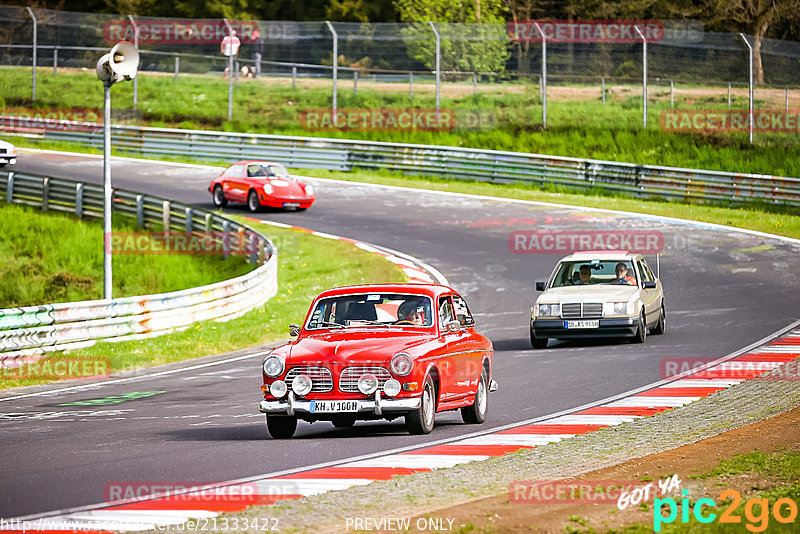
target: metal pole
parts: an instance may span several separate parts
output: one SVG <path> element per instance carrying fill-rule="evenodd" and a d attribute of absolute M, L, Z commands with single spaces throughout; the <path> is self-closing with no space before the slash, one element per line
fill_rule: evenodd
<path fill-rule="evenodd" d="M 646 128 L 647 124 L 647 43 L 646 39 L 644 35 L 638 27 L 639 26 L 633 26 L 641 38 L 643 43 L 643 128 Z"/>
<path fill-rule="evenodd" d="M 330 21 L 325 21 L 333 37 L 333 64 L 332 68 L 333 84 L 332 103 L 333 123 L 335 127 L 337 124 L 337 88 L 338 66 L 338 36 Z"/>
<path fill-rule="evenodd" d="M 785 113 L 787 113 L 788 115 L 789 109 L 789 90 L 787 86 L 785 89 Z"/>
<path fill-rule="evenodd" d="M 180 65 L 180 56 L 176 55 L 175 57 L 174 66 L 174 82 L 177 82 L 178 80 Z"/>
<path fill-rule="evenodd" d="M 54 47 L 53 52 L 53 75 L 56 76 L 57 74 L 58 52 L 58 47 Z"/>
<path fill-rule="evenodd" d="M 113 198 L 113 194 L 111 184 L 111 164 L 110 159 L 111 137 L 110 125 L 111 115 L 111 108 L 110 91 L 111 83 L 107 82 L 104 85 L 104 114 L 103 118 L 104 124 L 104 148 L 103 165 L 104 187 L 104 204 L 103 219 L 104 239 L 103 274 L 104 272 L 103 285 L 103 299 L 112 299 L 112 257 L 110 251 L 112 224 L 111 226 L 112 219 L 111 215 Z"/>
<path fill-rule="evenodd" d="M 742 32 L 739 35 L 749 49 L 749 140 L 752 145 L 753 139 L 754 104 L 753 67 L 753 49 L 746 37 Z"/>
<path fill-rule="evenodd" d="M 26 7 L 26 8 L 33 23 L 32 46 L 32 101 L 36 101 L 36 92 L 37 84 L 36 80 L 37 62 L 38 34 L 38 21 L 30 7 Z"/>
<path fill-rule="evenodd" d="M 674 106 L 674 84 L 673 80 L 670 80 L 670 107 L 673 108 Z"/>
<path fill-rule="evenodd" d="M 435 63 L 436 103 L 436 107 L 437 119 L 440 109 L 440 76 L 441 72 L 440 67 L 440 35 L 433 22 L 429 20 L 429 23 L 435 35 L 436 52 L 435 59 Z"/>
<path fill-rule="evenodd" d="M 542 74 L 540 79 L 542 100 L 542 114 L 543 128 L 547 128 L 547 68 L 546 37 L 538 23 L 535 22 L 534 24 L 542 38 Z"/>
<path fill-rule="evenodd" d="M 353 83 L 353 95 L 356 96 L 357 94 L 358 75 L 358 71 L 354 71 L 353 76 L 354 74 Z"/>
<path fill-rule="evenodd" d="M 602 78 L 601 79 L 602 99 L 602 103 L 605 104 L 606 102 L 606 96 L 605 81 L 604 77 Z"/>
<path fill-rule="evenodd" d="M 409 72 L 409 98 L 413 100 L 413 72 Z"/>
<path fill-rule="evenodd" d="M 139 27 L 132 16 L 128 15 L 129 20 L 134 29 L 134 46 L 138 49 L 139 31 Z M 138 76 L 133 78 L 133 109 L 136 110 L 138 101 Z"/>
<path fill-rule="evenodd" d="M 477 73 L 473 73 L 473 92 L 474 96 L 477 96 L 478 91 L 477 88 Z"/>
<path fill-rule="evenodd" d="M 292 90 L 295 90 L 296 88 L 297 66 L 293 66 L 292 69 Z"/>
<path fill-rule="evenodd" d="M 228 55 L 228 121 L 232 121 L 233 95 L 233 54 Z M 233 52 L 234 45 L 233 40 L 233 31 L 227 18 L 223 18 L 224 22 L 228 31 L 228 36 L 231 40 L 230 47 L 230 51 Z"/>
<path fill-rule="evenodd" d="M 728 94 L 727 92 L 728 100 L 728 106 L 730 109 L 731 105 L 731 85 L 729 82 L 728 87 Z"/>

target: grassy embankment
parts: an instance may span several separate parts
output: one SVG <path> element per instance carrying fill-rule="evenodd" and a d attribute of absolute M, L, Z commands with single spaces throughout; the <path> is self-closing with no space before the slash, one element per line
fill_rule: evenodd
<path fill-rule="evenodd" d="M 404 276 L 398 267 L 349 243 L 312 236 L 306 233 L 266 226 L 260 227 L 280 249 L 279 274 L 280 293 L 265 304 L 236 319 L 220 323 L 212 321 L 201 322 L 185 330 L 144 341 L 101 343 L 65 354 L 71 359 L 108 358 L 114 371 L 157 365 L 245 348 L 287 338 L 287 323 L 302 321 L 312 298 L 322 290 L 338 285 L 405 280 Z M 99 283 L 102 289 L 102 257 L 100 248 L 87 245 L 102 242 L 102 229 L 100 223 L 72 220 L 67 216 L 39 215 L 15 206 L 4 206 L 0 211 L 0 219 L 21 221 L 29 231 L 22 237 L 4 242 L 0 251 L 5 269 L 11 266 L 9 279 L 30 285 L 23 297 L 37 299 L 47 295 L 53 279 L 87 280 L 84 290 Z M 125 288 L 125 295 L 177 289 L 216 281 L 246 272 L 249 268 L 242 259 L 235 258 L 171 256 L 121 256 L 126 260 L 121 263 L 115 258 L 115 282 Z M 42 379 L 17 378 L 5 374 L 0 377 L 0 389 L 50 382 Z M 67 299 L 83 298 L 76 288 L 79 284 L 71 283 Z M 5 235 L 18 236 L 19 225 Z M 38 270 L 38 276 L 24 276 L 32 269 Z M 101 293 L 83 293 L 87 296 L 101 297 Z M 3 270 L 4 286 L 7 277 Z"/>
<path fill-rule="evenodd" d="M 599 87 L 587 101 L 583 88 L 575 87 L 571 97 L 570 88 L 553 87 L 548 104 L 548 130 L 542 131 L 541 104 L 537 86 L 515 83 L 483 85 L 476 97 L 462 85 L 443 84 L 441 108 L 463 110 L 477 109 L 494 115 L 496 123 L 479 131 L 428 132 L 350 132 L 310 131 L 302 127 L 300 115 L 303 110 L 331 108 L 330 83 L 322 80 L 299 80 L 297 90 L 292 90 L 290 80 L 268 78 L 241 80 L 235 91 L 233 121 L 227 121 L 227 83 L 219 77 L 186 74 L 175 83 L 170 76 L 140 73 L 138 91 L 139 120 L 126 120 L 123 116 L 132 101 L 132 83 L 120 84 L 113 89 L 113 106 L 120 114 L 114 121 L 146 125 L 294 135 L 311 135 L 484 148 L 663 165 L 800 177 L 797 134 L 758 134 L 752 147 L 744 134 L 679 134 L 663 132 L 659 125 L 660 112 L 669 109 L 668 93 L 662 88 L 651 89 L 647 129 L 641 129 L 641 97 L 637 87 L 614 87 L 605 104 L 601 104 Z M 102 109 L 102 91 L 93 71 L 79 72 L 64 69 L 56 76 L 42 68 L 38 79 L 36 108 Z M 413 100 L 404 84 L 377 84 L 361 81 L 357 95 L 342 81 L 338 102 L 339 108 L 434 108 L 435 102 L 431 84 L 416 85 Z M 30 107 L 30 69 L 4 67 L 0 69 L 0 89 L 7 114 L 16 114 Z M 727 109 L 726 88 L 710 96 L 707 88 L 684 88 L 676 98 L 676 109 Z M 761 109 L 782 109 L 772 94 L 763 89 L 755 105 Z M 746 109 L 747 103 L 740 90 L 734 97 L 733 109 Z"/>

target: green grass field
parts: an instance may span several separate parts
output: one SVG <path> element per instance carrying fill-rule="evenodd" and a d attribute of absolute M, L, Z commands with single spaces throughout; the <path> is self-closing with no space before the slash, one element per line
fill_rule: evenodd
<path fill-rule="evenodd" d="M 648 129 L 641 128 L 641 96 L 633 89 L 618 88 L 602 105 L 598 88 L 594 98 L 569 100 L 567 88 L 554 87 L 548 103 L 548 129 L 543 131 L 538 86 L 513 83 L 484 86 L 476 97 L 462 86 L 444 84 L 441 107 L 460 113 L 476 109 L 495 117 L 491 127 L 480 131 L 410 132 L 358 132 L 310 131 L 302 127 L 301 114 L 303 110 L 331 108 L 332 96 L 328 80 L 300 80 L 295 91 L 287 79 L 242 80 L 235 90 L 233 120 L 227 121 L 227 81 L 217 76 L 184 75 L 175 83 L 171 76 L 141 73 L 139 77 L 137 119 L 130 118 L 133 84 L 123 82 L 112 89 L 112 105 L 119 114 L 114 121 L 145 125 L 293 135 L 335 137 L 472 147 L 684 167 L 800 177 L 799 136 L 790 134 L 758 134 L 752 147 L 744 134 L 682 134 L 662 132 L 658 122 L 661 112 L 670 108 L 662 89 L 654 89 L 648 108 Z M 60 71 L 56 77 L 47 68 L 39 71 L 36 106 L 30 101 L 30 69 L 1 67 L 0 82 L 6 114 L 29 113 L 33 107 L 41 109 L 102 109 L 102 88 L 93 71 L 79 72 Z M 435 108 L 435 99 L 429 83 L 419 87 L 412 100 L 404 84 L 360 84 L 358 94 L 353 95 L 351 82 L 341 81 L 338 108 Z M 725 90 L 719 87 L 719 96 L 678 96 L 675 106 L 680 109 L 727 109 Z M 768 94 L 756 102 L 757 108 L 778 108 Z M 737 94 L 732 107 L 745 110 L 747 101 Z"/>
<path fill-rule="evenodd" d="M 103 234 L 101 221 L 81 220 L 68 214 L 55 212 L 46 213 L 21 205 L 0 203 L 0 235 L 5 236 L 0 242 L 0 308 L 7 308 L 58 302 L 99 299 L 103 297 Z M 236 277 L 252 270 L 243 257 L 168 255 L 113 255 L 113 296 L 120 297 L 160 293 L 200 286 Z M 121 216 L 114 218 L 114 231 L 136 231 L 135 221 Z"/>

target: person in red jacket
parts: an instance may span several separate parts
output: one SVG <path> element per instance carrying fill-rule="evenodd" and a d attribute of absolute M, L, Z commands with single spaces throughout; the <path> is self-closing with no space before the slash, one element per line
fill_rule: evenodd
<path fill-rule="evenodd" d="M 623 262 L 619 262 L 615 268 L 616 278 L 612 282 L 612 283 L 632 285 L 636 285 L 636 280 L 634 277 L 628 276 L 628 270 L 627 265 Z"/>

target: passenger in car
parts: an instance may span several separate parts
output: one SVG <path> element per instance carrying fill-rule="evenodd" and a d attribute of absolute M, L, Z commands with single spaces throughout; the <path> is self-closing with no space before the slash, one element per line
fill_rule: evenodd
<path fill-rule="evenodd" d="M 577 279 L 573 278 L 572 285 L 586 285 L 592 283 L 591 278 L 591 269 L 589 265 L 581 265 L 579 269 L 579 276 Z"/>

